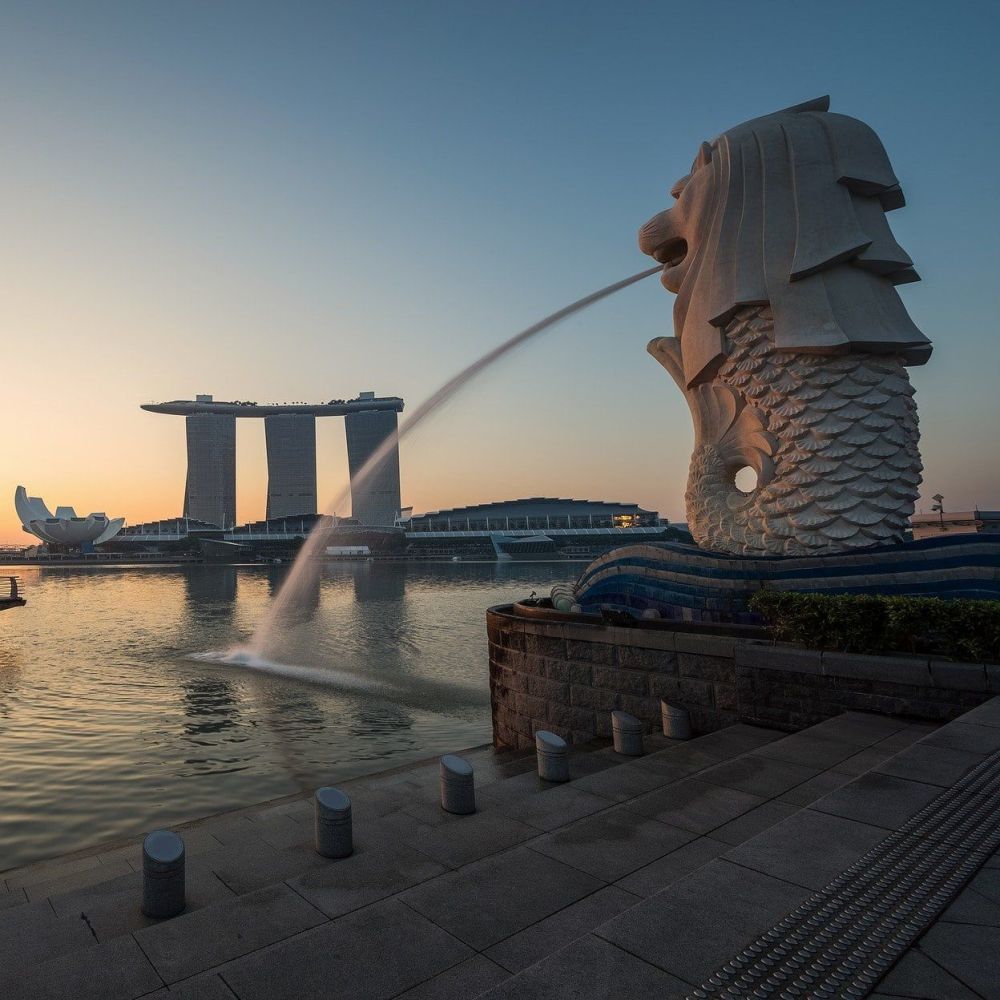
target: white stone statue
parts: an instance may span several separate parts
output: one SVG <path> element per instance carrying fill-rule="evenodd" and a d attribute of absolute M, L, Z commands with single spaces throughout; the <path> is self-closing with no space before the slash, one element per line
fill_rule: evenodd
<path fill-rule="evenodd" d="M 662 282 L 675 295 L 674 337 L 656 338 L 647 347 L 684 391 L 694 420 L 695 440 L 686 495 L 688 525 L 696 541 L 705 548 L 739 554 L 803 554 L 833 552 L 900 540 L 914 507 L 921 476 L 916 408 L 906 366 L 926 363 L 932 346 L 909 318 L 894 285 L 919 280 L 910 259 L 893 238 L 884 213 L 905 203 L 879 137 L 861 121 L 828 112 L 828 97 L 741 124 L 702 146 L 689 173 L 673 186 L 674 206 L 651 219 L 640 229 L 639 248 L 665 265 Z M 747 466 L 757 473 L 757 485 L 747 493 L 736 486 L 736 474 Z"/>

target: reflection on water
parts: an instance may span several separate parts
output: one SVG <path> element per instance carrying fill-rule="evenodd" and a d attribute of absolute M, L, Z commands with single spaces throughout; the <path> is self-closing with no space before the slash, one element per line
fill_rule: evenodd
<path fill-rule="evenodd" d="M 27 608 L 0 616 L 0 870 L 21 863 L 384 768 L 490 739 L 485 608 L 575 576 L 575 564 L 402 564 L 363 562 L 327 565 L 301 608 L 281 621 L 284 664 L 267 671 L 190 657 L 244 644 L 280 583 L 287 566 L 96 567 L 21 569 L 31 598 Z"/>

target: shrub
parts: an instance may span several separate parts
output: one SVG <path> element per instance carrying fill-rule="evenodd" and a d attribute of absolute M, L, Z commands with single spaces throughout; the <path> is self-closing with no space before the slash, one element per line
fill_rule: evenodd
<path fill-rule="evenodd" d="M 750 609 L 763 617 L 777 640 L 791 642 L 810 648 L 862 653 L 891 653 L 926 654 L 974 662 L 1000 662 L 1000 600 L 944 600 L 939 598 L 871 595 L 838 595 L 786 592 L 764 589 L 754 594 L 749 601 Z"/>

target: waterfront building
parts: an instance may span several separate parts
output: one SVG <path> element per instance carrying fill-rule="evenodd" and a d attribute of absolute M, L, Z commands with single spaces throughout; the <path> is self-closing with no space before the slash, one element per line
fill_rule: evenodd
<path fill-rule="evenodd" d="M 363 525 L 371 527 L 387 527 L 393 525 L 401 511 L 401 496 L 398 446 L 389 448 L 388 452 L 376 466 L 367 471 L 363 480 L 358 479 L 359 474 L 385 442 L 397 434 L 397 412 L 393 410 L 370 410 L 347 414 L 345 420 L 352 499 L 352 516 Z M 362 393 L 360 399 L 373 399 L 374 393 Z"/>
<path fill-rule="evenodd" d="M 234 415 L 224 413 L 193 412 L 186 416 L 187 470 L 183 509 L 184 516 L 228 527 L 236 523 L 236 430 Z M 211 402 L 212 396 L 198 396 L 198 402 Z"/>
<path fill-rule="evenodd" d="M 657 512 L 646 510 L 633 503 L 538 497 L 494 502 L 431 512 L 413 516 L 405 527 L 411 532 L 472 531 L 490 531 L 499 532 L 531 530 L 659 527 L 661 523 Z"/>
<path fill-rule="evenodd" d="M 316 418 L 313 414 L 295 413 L 278 413 L 264 418 L 268 474 L 266 519 L 317 513 L 316 434 Z"/>
<path fill-rule="evenodd" d="M 592 558 L 623 544 L 665 540 L 691 542 L 688 533 L 660 519 L 657 512 L 643 509 L 638 504 L 587 500 L 533 497 L 436 511 L 414 516 L 401 524 L 406 528 L 407 554 L 412 558 L 442 558 L 514 560 L 579 559 Z"/>
<path fill-rule="evenodd" d="M 60 546 L 91 548 L 109 541 L 121 530 L 124 524 L 124 518 L 110 518 L 103 512 L 93 512 L 86 516 L 78 516 L 73 507 L 59 505 L 53 515 L 40 497 L 29 497 L 24 486 L 18 486 L 15 492 L 14 505 L 24 531 L 49 544 Z"/>
<path fill-rule="evenodd" d="M 155 413 L 181 415 L 186 417 L 187 447 L 187 475 L 184 500 L 184 515 L 229 529 L 236 523 L 235 419 L 239 418 L 264 418 L 268 473 L 267 518 L 316 514 L 316 417 L 344 416 L 352 496 L 352 516 L 369 527 L 392 527 L 400 512 L 400 488 L 398 445 L 394 440 L 403 401 L 400 397 L 378 397 L 368 390 L 352 400 L 334 399 L 326 403 L 265 403 L 242 401 L 216 401 L 212 395 L 198 395 L 195 399 L 143 404 L 142 409 Z M 361 482 L 357 478 L 362 468 L 387 438 L 392 440 L 377 468 Z"/>

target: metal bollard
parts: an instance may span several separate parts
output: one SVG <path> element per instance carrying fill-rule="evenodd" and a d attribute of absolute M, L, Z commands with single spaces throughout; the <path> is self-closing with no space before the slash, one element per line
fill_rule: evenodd
<path fill-rule="evenodd" d="M 661 699 L 661 714 L 664 736 L 674 739 L 683 740 L 691 739 L 692 734 L 689 711 L 680 704 L 673 705 L 668 703 L 665 699 Z"/>
<path fill-rule="evenodd" d="M 465 815 L 475 813 L 476 809 L 474 778 L 474 770 L 467 760 L 459 756 L 450 754 L 440 757 L 440 800 L 442 809 L 452 814 Z"/>
<path fill-rule="evenodd" d="M 176 916 L 185 909 L 185 847 L 181 837 L 169 830 L 156 830 L 147 835 L 143 842 L 143 885 L 141 911 L 147 916 L 158 919 Z"/>
<path fill-rule="evenodd" d="M 326 858 L 343 858 L 352 854 L 353 850 L 351 799 L 345 793 L 333 787 L 328 786 L 317 789 L 314 797 L 315 811 L 315 851 Z"/>
<path fill-rule="evenodd" d="M 538 776 L 544 780 L 555 782 L 565 782 L 570 780 L 567 743 L 556 734 L 542 730 L 535 733 L 535 739 Z"/>
<path fill-rule="evenodd" d="M 641 756 L 644 752 L 643 738 L 644 724 L 637 718 L 628 713 L 616 709 L 612 713 L 612 726 L 614 749 L 617 753 L 630 756 Z"/>

